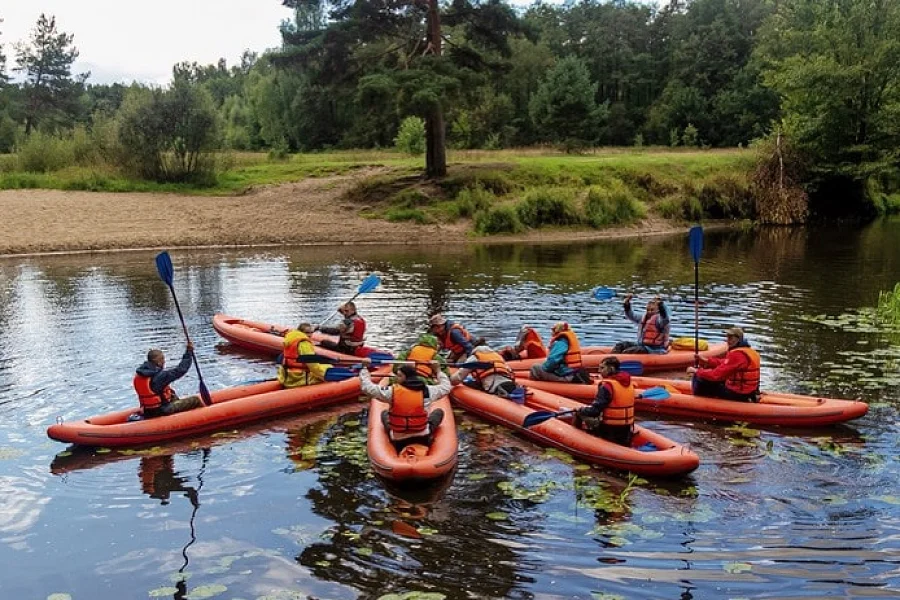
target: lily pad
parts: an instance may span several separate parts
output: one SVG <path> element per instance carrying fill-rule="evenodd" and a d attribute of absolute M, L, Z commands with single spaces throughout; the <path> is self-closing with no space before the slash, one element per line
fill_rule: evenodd
<path fill-rule="evenodd" d="M 496 521 L 503 521 L 509 519 L 509 515 L 504 512 L 496 511 L 498 512 L 492 512 L 485 515 L 488 519 Z"/>
<path fill-rule="evenodd" d="M 149 597 L 153 598 L 164 597 L 168 597 L 172 596 L 177 593 L 178 593 L 178 589 L 174 587 L 161 587 L 155 589 L 148 592 Z"/>
<path fill-rule="evenodd" d="M 731 562 L 723 564 L 723 570 L 731 574 L 739 574 L 744 572 L 748 572 L 752 570 L 752 565 L 748 563 L 740 562 Z"/>
<path fill-rule="evenodd" d="M 47 596 L 47 600 L 72 600 L 72 596 L 67 593 L 54 593 Z"/>
<path fill-rule="evenodd" d="M 209 585 L 199 586 L 186 595 L 185 598 L 189 600 L 200 600 L 213 597 L 226 592 L 228 588 L 226 586 L 219 584 L 211 584 Z"/>

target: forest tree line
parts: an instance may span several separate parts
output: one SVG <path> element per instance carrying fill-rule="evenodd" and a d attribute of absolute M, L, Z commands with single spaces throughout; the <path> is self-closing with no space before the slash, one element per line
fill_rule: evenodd
<path fill-rule="evenodd" d="M 0 152 L 23 151 L 33 136 L 83 138 L 86 152 L 103 152 L 137 175 L 163 181 L 203 175 L 212 149 L 269 150 L 280 153 L 338 148 L 390 147 L 424 129 L 429 174 L 441 176 L 444 147 L 484 149 L 552 144 L 574 152 L 595 145 L 731 147 L 762 140 L 773 148 L 772 181 L 801 184 L 823 214 L 857 214 L 870 211 L 900 187 L 900 5 L 892 0 L 677 0 L 658 6 L 620 0 L 520 6 L 499 1 L 375 0 L 283 0 L 294 16 L 281 25 L 282 46 L 259 55 L 247 52 L 237 65 L 181 63 L 174 66 L 172 84 L 161 89 L 141 84 L 92 84 L 88 75 L 71 72 L 78 53 L 75 41 L 51 16 L 42 15 L 29 39 L 17 41 L 13 57 L 0 56 Z"/>

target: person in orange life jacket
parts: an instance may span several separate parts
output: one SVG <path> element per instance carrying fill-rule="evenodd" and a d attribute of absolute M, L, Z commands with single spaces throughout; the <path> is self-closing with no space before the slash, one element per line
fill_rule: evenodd
<path fill-rule="evenodd" d="M 553 335 L 550 341 L 549 354 L 543 363 L 533 365 L 530 371 L 530 378 L 538 380 L 571 383 L 591 383 L 590 375 L 582 366 L 580 346 L 577 336 L 567 322 L 558 322 L 550 329 Z"/>
<path fill-rule="evenodd" d="M 407 351 L 402 352 L 397 356 L 397 360 L 410 360 L 416 362 L 415 368 L 419 375 L 427 385 L 432 385 L 437 383 L 437 369 L 434 369 L 430 363 L 435 359 L 439 364 L 439 369 L 447 374 L 446 360 L 438 353 L 439 347 L 439 343 L 437 339 L 434 335 L 427 333 L 421 335 L 414 346 Z M 401 365 L 395 365 L 392 372 L 397 373 Z"/>
<path fill-rule="evenodd" d="M 338 310 L 343 317 L 343 321 L 336 327 L 319 327 L 318 330 L 325 334 L 340 336 L 337 343 L 327 340 L 322 340 L 319 346 L 345 354 L 356 355 L 363 345 L 366 327 L 366 321 L 357 313 L 355 303 L 350 301 L 343 304 Z"/>
<path fill-rule="evenodd" d="M 322 383 L 325 379 L 325 374 L 330 365 L 324 363 L 306 362 L 297 361 L 298 356 L 315 354 L 315 348 L 309 336 L 313 331 L 313 326 L 308 323 L 301 323 L 296 330 L 291 330 L 286 333 L 283 343 L 283 352 L 279 361 L 277 378 L 284 388 L 292 388 Z"/>
<path fill-rule="evenodd" d="M 183 492 L 193 506 L 199 506 L 198 492 L 192 486 L 184 485 L 188 478 L 176 476 L 174 468 L 174 457 L 170 455 L 158 455 L 141 457 L 138 471 L 142 492 L 152 498 L 160 500 L 162 505 L 168 505 L 171 492 Z"/>
<path fill-rule="evenodd" d="M 600 363 L 600 373 L 604 379 L 600 383 L 593 403 L 586 407 L 578 409 L 575 414 L 575 426 L 584 429 L 593 434 L 623 446 L 630 446 L 633 433 L 635 393 L 630 374 L 620 371 L 620 361 L 615 357 L 607 357 Z"/>
<path fill-rule="evenodd" d="M 502 348 L 499 352 L 505 360 L 517 360 L 525 358 L 547 358 L 547 351 L 537 330 L 527 325 L 523 325 L 521 328 L 514 345 Z"/>
<path fill-rule="evenodd" d="M 692 390 L 694 395 L 748 402 L 759 402 L 760 357 L 744 338 L 744 331 L 736 327 L 726 330 L 726 336 L 728 351 L 724 359 L 715 358 L 705 359 L 701 358 L 700 363 L 704 368 L 688 367 L 687 372 L 692 375 Z"/>
<path fill-rule="evenodd" d="M 623 304 L 626 316 L 630 320 L 639 325 L 637 341 L 621 341 L 615 344 L 611 352 L 615 354 L 643 354 L 647 353 L 656 354 L 668 353 L 670 324 L 667 308 L 659 296 L 648 302 L 645 314 L 640 318 L 636 317 L 632 311 L 631 300 L 633 295 L 629 293 L 625 296 Z"/>
<path fill-rule="evenodd" d="M 442 409 L 427 410 L 431 403 L 449 394 L 451 389 L 451 384 L 447 375 L 438 370 L 438 385 L 426 385 L 412 365 L 404 365 L 399 369 L 393 386 L 384 388 L 372 382 L 368 369 L 371 359 L 363 358 L 363 367 L 360 371 L 361 392 L 371 397 L 389 403 L 390 408 L 382 413 L 385 427 L 398 450 L 411 442 L 423 440 L 430 444 L 431 437 L 443 419 L 444 413 Z M 438 368 L 437 362 L 433 361 L 432 367 Z"/>
<path fill-rule="evenodd" d="M 472 336 L 463 326 L 450 321 L 441 314 L 436 314 L 429 319 L 430 330 L 438 339 L 442 348 L 449 351 L 447 361 L 453 363 L 465 359 L 472 351 L 475 346 L 484 343 L 484 338 L 474 340 Z"/>
<path fill-rule="evenodd" d="M 456 385 L 460 384 L 471 374 L 473 378 L 472 387 L 503 398 L 508 398 L 517 388 L 513 371 L 508 367 L 500 354 L 494 351 L 488 345 L 481 345 L 475 347 L 464 363 L 484 362 L 493 363 L 494 366 L 488 369 L 475 369 L 462 366 L 450 378 L 451 384 Z"/>
<path fill-rule="evenodd" d="M 195 395 L 179 398 L 170 385 L 185 375 L 192 365 L 193 344 L 189 342 L 181 361 L 175 368 L 165 369 L 165 357 L 163 351 L 156 349 L 152 349 L 148 352 L 146 361 L 137 368 L 133 381 L 134 388 L 138 395 L 143 418 L 151 418 L 180 412 L 197 408 L 203 405 L 202 401 L 199 396 Z"/>

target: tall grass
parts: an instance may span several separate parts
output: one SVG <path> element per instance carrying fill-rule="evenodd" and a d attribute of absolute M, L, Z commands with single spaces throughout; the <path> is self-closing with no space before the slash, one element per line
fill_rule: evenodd
<path fill-rule="evenodd" d="M 878 305 L 876 311 L 880 322 L 896 326 L 900 324 L 900 283 L 896 283 L 893 290 L 883 291 L 879 292 Z"/>

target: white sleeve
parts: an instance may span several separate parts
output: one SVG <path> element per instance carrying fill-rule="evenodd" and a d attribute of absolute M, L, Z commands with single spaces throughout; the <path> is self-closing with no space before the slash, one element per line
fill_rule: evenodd
<path fill-rule="evenodd" d="M 392 401 L 392 388 L 390 387 L 384 388 L 372 382 L 369 372 L 366 368 L 362 368 L 359 375 L 362 393 L 375 398 L 388 402 Z"/>
<path fill-rule="evenodd" d="M 448 395 L 452 388 L 450 380 L 444 372 L 439 372 L 438 377 L 438 384 L 429 386 L 428 387 L 429 396 L 426 402 L 426 406 L 430 405 L 433 402 Z"/>

